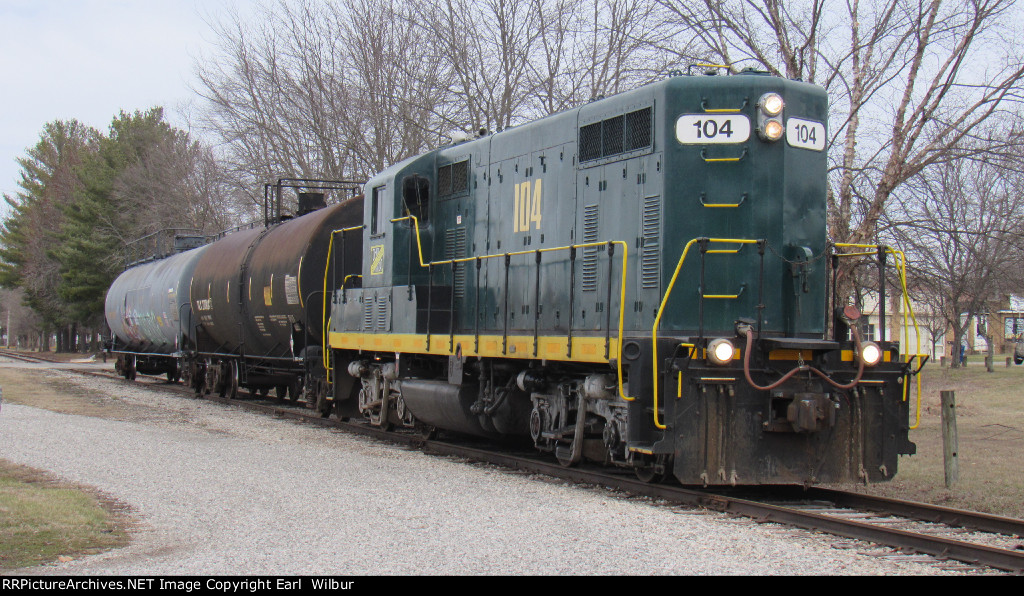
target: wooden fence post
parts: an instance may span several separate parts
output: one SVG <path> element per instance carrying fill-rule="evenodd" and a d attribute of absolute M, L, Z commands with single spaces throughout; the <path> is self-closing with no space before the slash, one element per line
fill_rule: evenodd
<path fill-rule="evenodd" d="M 945 485 L 949 489 L 958 482 L 958 439 L 956 422 L 955 391 L 941 391 L 941 410 L 944 457 Z"/>

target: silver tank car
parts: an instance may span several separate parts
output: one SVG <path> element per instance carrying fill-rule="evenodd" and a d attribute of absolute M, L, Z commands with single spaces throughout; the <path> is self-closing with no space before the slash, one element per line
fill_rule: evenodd
<path fill-rule="evenodd" d="M 152 374 L 168 373 L 170 377 L 177 378 L 177 367 L 173 360 L 159 355 L 169 356 L 189 347 L 193 340 L 190 330 L 194 327 L 189 294 L 191 279 L 197 264 L 208 247 L 203 246 L 156 261 L 140 264 L 127 269 L 114 282 L 106 295 L 105 308 L 106 319 L 115 342 L 115 351 L 119 352 L 118 371 L 128 378 L 133 378 L 136 371 Z"/>

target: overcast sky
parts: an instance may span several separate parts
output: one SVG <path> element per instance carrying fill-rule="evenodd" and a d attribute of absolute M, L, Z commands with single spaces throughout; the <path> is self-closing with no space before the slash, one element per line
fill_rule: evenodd
<path fill-rule="evenodd" d="M 187 127 L 186 119 L 178 115 L 197 101 L 191 88 L 194 57 L 210 52 L 211 31 L 207 21 L 225 15 L 235 0 L 0 0 L 0 135 L 0 193 L 15 194 L 20 170 L 14 159 L 25 155 L 26 149 L 35 145 L 46 122 L 61 119 L 76 119 L 106 133 L 111 120 L 122 110 L 131 112 L 164 105 L 169 120 L 176 126 Z"/>

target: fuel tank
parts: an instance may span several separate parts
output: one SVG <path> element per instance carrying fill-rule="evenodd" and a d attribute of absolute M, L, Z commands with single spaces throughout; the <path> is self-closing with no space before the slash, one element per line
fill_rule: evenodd
<path fill-rule="evenodd" d="M 209 246 L 203 246 L 156 261 L 137 265 L 126 270 L 114 281 L 107 293 L 105 304 L 105 316 L 112 333 L 119 343 L 118 348 L 126 351 L 168 354 L 181 350 L 182 343 L 193 339 L 190 334 L 192 317 L 189 296 L 190 281 L 197 264 Z"/>
<path fill-rule="evenodd" d="M 323 325 L 323 290 L 332 231 L 359 226 L 363 224 L 363 202 L 360 196 L 270 227 L 235 232 L 210 245 L 196 266 L 191 285 L 191 304 L 198 323 L 199 351 L 276 358 L 297 357 L 306 345 L 320 345 Z M 346 275 L 361 273 L 361 234 L 355 230 L 344 235 L 347 242 L 341 243 L 342 234 L 336 234 L 334 240 L 335 258 L 326 272 L 329 286 L 336 281 L 340 285 Z M 334 267 L 344 259 L 345 267 Z"/>

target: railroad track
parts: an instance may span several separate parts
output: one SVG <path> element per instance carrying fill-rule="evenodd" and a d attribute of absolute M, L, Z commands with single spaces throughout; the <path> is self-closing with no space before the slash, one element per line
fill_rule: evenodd
<path fill-rule="evenodd" d="M 643 483 L 623 473 L 585 467 L 567 468 L 533 454 L 494 451 L 478 442 L 472 444 L 428 439 L 415 432 L 388 432 L 365 424 L 322 418 L 300 404 L 253 398 L 231 400 L 214 396 L 205 396 L 211 401 L 258 411 L 274 416 L 335 428 L 417 448 L 432 454 L 455 456 L 512 469 L 550 476 L 582 484 L 598 485 L 679 505 L 702 508 L 749 518 L 759 522 L 771 522 L 891 547 L 905 554 L 923 553 L 941 561 L 953 561 L 1020 574 L 1024 572 L 1024 520 L 1020 520 L 908 501 L 896 500 L 837 490 L 795 487 L 718 490 L 685 488 L 666 484 Z M 189 389 L 155 378 L 145 386 L 186 396 L 194 395 Z M 0 356 L 35 362 L 45 360 L 0 350 Z M 86 374 L 124 380 L 114 374 L 95 371 L 76 371 Z"/>

